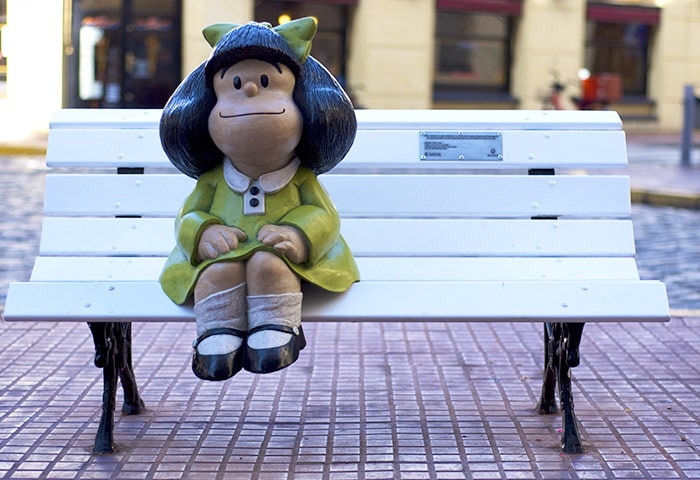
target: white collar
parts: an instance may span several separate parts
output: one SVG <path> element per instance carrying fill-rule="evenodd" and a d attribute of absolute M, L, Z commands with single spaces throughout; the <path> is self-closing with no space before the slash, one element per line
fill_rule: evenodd
<path fill-rule="evenodd" d="M 261 175 L 257 180 L 254 180 L 238 170 L 227 157 L 224 161 L 224 178 L 229 187 L 234 191 L 238 193 L 246 193 L 254 182 L 262 189 L 264 193 L 274 193 L 280 191 L 291 181 L 300 165 L 299 159 L 295 156 L 292 161 L 284 167 L 278 170 Z"/>

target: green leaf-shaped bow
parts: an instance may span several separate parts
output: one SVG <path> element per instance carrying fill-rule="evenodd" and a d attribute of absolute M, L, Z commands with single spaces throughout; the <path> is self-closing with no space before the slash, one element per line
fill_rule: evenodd
<path fill-rule="evenodd" d="M 305 17 L 299 19 L 293 20 L 273 28 L 268 22 L 262 24 L 273 30 L 285 39 L 299 59 L 301 63 L 305 62 L 311 50 L 312 45 L 312 41 L 317 29 L 317 23 L 315 18 L 311 17 Z M 213 47 L 217 44 L 222 37 L 233 29 L 240 27 L 238 24 L 226 23 L 217 23 L 204 28 L 203 34 L 208 43 Z"/>

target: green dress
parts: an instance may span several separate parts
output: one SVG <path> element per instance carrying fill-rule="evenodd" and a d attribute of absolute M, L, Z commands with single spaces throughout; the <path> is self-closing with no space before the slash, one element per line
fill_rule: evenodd
<path fill-rule="evenodd" d="M 359 279 L 359 273 L 351 252 L 340 233 L 340 219 L 332 201 L 312 171 L 296 162 L 287 169 L 286 177 L 281 180 L 279 175 L 267 182 L 264 175 L 255 183 L 233 168 L 226 160 L 222 165 L 207 172 L 200 177 L 195 188 L 186 200 L 176 219 L 175 230 L 177 243 L 165 265 L 159 281 L 164 291 L 177 305 L 187 301 L 201 272 L 210 264 L 221 261 L 244 261 L 257 251 L 264 250 L 278 254 L 302 280 L 333 292 L 343 292 Z M 294 264 L 270 247 L 261 244 L 257 239 L 258 229 L 267 224 L 294 226 L 306 237 L 309 248 L 309 260 L 301 264 Z M 204 229 L 214 223 L 237 227 L 246 233 L 248 239 L 240 242 L 238 248 L 216 258 L 197 262 L 195 258 L 198 243 Z M 256 212 L 244 214 L 244 207 Z M 262 196 L 258 201 L 252 199 Z"/>

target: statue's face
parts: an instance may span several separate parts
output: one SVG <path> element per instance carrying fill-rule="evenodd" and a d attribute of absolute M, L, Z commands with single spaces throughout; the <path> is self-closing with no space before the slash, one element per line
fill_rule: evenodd
<path fill-rule="evenodd" d="M 300 140 L 303 128 L 302 116 L 293 99 L 295 77 L 291 70 L 283 64 L 273 64 L 258 60 L 248 59 L 237 63 L 216 73 L 212 82 L 218 100 L 210 114 L 208 124 L 210 135 L 217 146 L 240 171 L 254 178 L 262 174 L 282 168 L 294 157 L 294 151 Z"/>

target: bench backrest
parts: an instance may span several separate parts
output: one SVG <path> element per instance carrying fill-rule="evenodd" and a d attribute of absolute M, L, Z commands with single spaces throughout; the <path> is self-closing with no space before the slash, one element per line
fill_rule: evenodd
<path fill-rule="evenodd" d="M 421 249 L 429 248 L 434 255 L 587 256 L 634 254 L 631 224 L 616 220 L 630 215 L 628 179 L 620 176 L 572 176 L 526 175 L 530 169 L 622 167 L 626 162 L 625 139 L 618 116 L 611 112 L 508 112 L 358 111 L 359 128 L 356 142 L 346 159 L 332 173 L 321 177 L 345 220 L 343 229 L 357 255 L 421 254 Z M 42 255 L 166 255 L 173 245 L 171 219 L 192 187 L 194 181 L 174 171 L 161 149 L 158 134 L 159 111 L 103 110 L 63 110 L 52 123 L 47 158 L 48 167 L 97 168 L 97 173 L 48 176 L 46 192 L 46 218 L 41 247 Z M 557 222 L 557 228 L 529 221 L 532 217 L 565 219 L 598 218 L 608 222 Z M 94 225 L 69 216 L 105 217 L 103 235 L 90 235 Z M 148 175 L 113 175 L 115 168 L 143 168 L 156 171 Z M 458 225 L 444 219 L 471 217 L 475 222 Z M 415 217 L 415 223 L 390 222 L 385 219 Z M 421 231 L 425 242 L 416 242 L 414 228 Z M 492 171 L 506 169 L 510 175 L 491 175 Z M 468 169 L 473 175 L 454 175 Z M 136 216 L 146 219 L 113 219 Z M 458 159 L 467 154 L 477 158 Z M 366 231 L 377 234 L 370 239 Z"/>
<path fill-rule="evenodd" d="M 631 223 L 623 220 L 630 212 L 628 178 L 615 175 L 527 175 L 531 173 L 554 173 L 548 169 L 567 169 L 624 167 L 626 163 L 625 136 L 615 112 L 443 111 L 357 111 L 359 130 L 355 144 L 345 160 L 322 180 L 344 218 L 343 232 L 357 256 L 427 255 L 452 256 L 633 256 L 634 244 Z M 158 134 L 159 110 L 62 110 L 51 124 L 47 161 L 48 167 L 91 168 L 90 173 L 48 175 L 46 190 L 46 217 L 41 246 L 41 255 L 165 256 L 173 246 L 172 218 L 195 182 L 174 170 L 161 149 Z M 81 220 L 85 217 L 103 217 L 101 235 L 93 235 L 95 223 Z M 114 175 L 115 169 L 144 168 L 148 174 Z M 533 222 L 531 218 L 549 219 L 551 223 Z M 470 222 L 451 221 L 469 217 Z M 418 231 L 423 241 L 415 241 Z"/>

